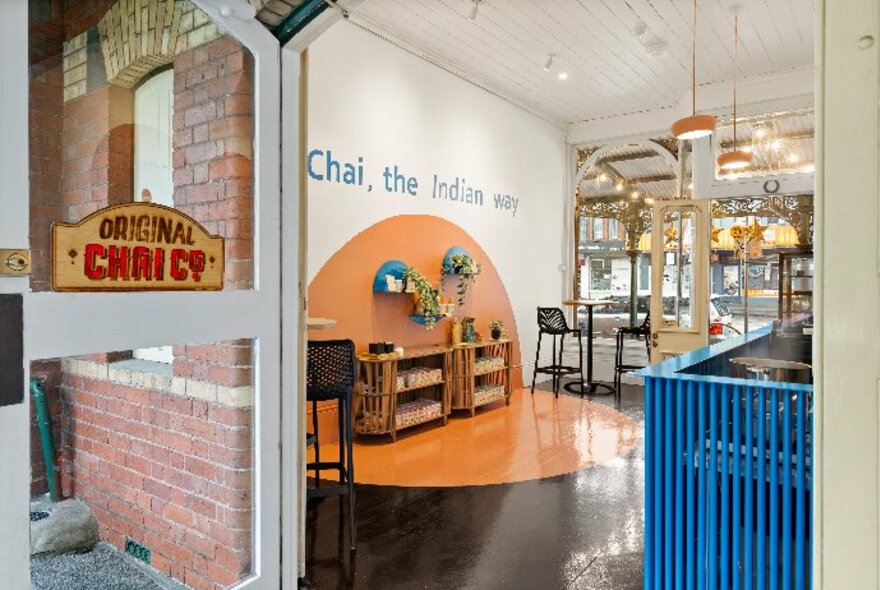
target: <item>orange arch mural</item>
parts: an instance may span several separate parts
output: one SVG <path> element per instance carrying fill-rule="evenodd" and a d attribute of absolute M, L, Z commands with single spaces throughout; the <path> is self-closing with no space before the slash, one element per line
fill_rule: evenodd
<path fill-rule="evenodd" d="M 483 339 L 489 338 L 488 322 L 497 318 L 504 322 L 507 337 L 513 342 L 513 388 L 522 387 L 521 355 L 517 327 L 509 297 L 496 268 L 480 245 L 463 229 L 442 218 L 426 215 L 400 215 L 383 220 L 356 235 L 327 261 L 309 285 L 309 315 L 319 317 L 328 317 L 337 320 L 336 328 L 309 332 L 310 339 L 351 338 L 359 350 L 366 350 L 370 342 L 391 341 L 402 347 L 447 343 L 451 342 L 451 319 L 441 319 L 431 331 L 413 322 L 407 317 L 413 312 L 413 300 L 410 294 L 374 293 L 372 289 L 376 271 L 387 260 L 398 260 L 415 267 L 430 281 L 436 284 L 439 279 L 442 260 L 448 248 L 461 245 L 476 261 L 482 264 L 482 273 L 470 287 L 464 306 L 457 309 L 456 315 L 476 318 L 477 329 Z M 448 277 L 443 286 L 444 295 L 455 295 L 458 278 Z"/>

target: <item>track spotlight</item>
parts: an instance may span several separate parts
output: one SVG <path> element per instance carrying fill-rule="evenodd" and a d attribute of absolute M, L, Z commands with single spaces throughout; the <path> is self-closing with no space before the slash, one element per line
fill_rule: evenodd
<path fill-rule="evenodd" d="M 472 5 L 469 17 L 469 21 L 474 21 L 477 19 L 480 3 L 481 5 L 482 0 L 472 0 Z"/>

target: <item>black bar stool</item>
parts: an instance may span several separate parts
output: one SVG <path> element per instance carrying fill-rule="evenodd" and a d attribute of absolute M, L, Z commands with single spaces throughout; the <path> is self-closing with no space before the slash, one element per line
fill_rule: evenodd
<path fill-rule="evenodd" d="M 582 382 L 584 377 L 583 372 L 583 349 L 580 329 L 573 329 L 568 326 L 565 316 L 562 310 L 558 308 L 546 308 L 538 307 L 537 312 L 539 335 L 531 390 L 533 394 L 538 373 L 550 374 L 553 378 L 553 392 L 557 398 L 561 377 L 579 372 Z M 578 367 L 562 365 L 562 360 L 564 341 L 564 335 L 574 334 L 578 337 L 579 355 Z M 546 334 L 552 336 L 553 359 L 551 364 L 543 367 L 539 365 L 542 336 Z M 559 348 L 557 357 L 557 336 L 559 340 Z"/>
<path fill-rule="evenodd" d="M 352 394 L 356 379 L 355 346 L 351 340 L 308 341 L 307 364 L 307 400 L 312 402 L 312 409 L 315 461 L 306 465 L 306 471 L 315 471 L 315 487 L 307 490 L 307 499 L 326 497 L 333 495 L 348 495 L 351 550 L 355 550 L 356 534 L 354 507 L 353 423 Z M 338 404 L 339 430 L 339 460 L 329 462 L 320 460 L 320 447 L 318 432 L 318 402 L 336 400 Z M 321 469 L 339 470 L 340 485 L 320 486 Z"/>
<path fill-rule="evenodd" d="M 619 402 L 621 394 L 621 380 L 624 373 L 641 369 L 645 365 L 639 365 L 623 362 L 623 353 L 625 336 L 644 337 L 648 359 L 648 363 L 650 363 L 650 314 L 647 314 L 642 324 L 636 327 L 624 327 L 618 328 L 616 335 L 615 365 L 614 370 L 614 388 L 616 398 Z"/>

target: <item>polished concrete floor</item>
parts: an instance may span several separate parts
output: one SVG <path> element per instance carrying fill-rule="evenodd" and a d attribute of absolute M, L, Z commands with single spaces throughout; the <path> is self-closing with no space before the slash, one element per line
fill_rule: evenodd
<path fill-rule="evenodd" d="M 422 589 L 554 589 L 633 590 L 642 588 L 644 445 L 640 436 L 635 446 L 621 457 L 568 474 L 523 482 L 463 487 L 404 487 L 357 485 L 358 549 L 353 556 L 348 550 L 344 513 L 336 497 L 310 504 L 307 519 L 307 573 L 303 586 L 325 590 L 348 588 L 369 590 Z M 642 387 L 626 385 L 619 410 L 641 426 L 644 420 Z M 597 397 L 592 401 L 614 407 L 613 399 Z"/>

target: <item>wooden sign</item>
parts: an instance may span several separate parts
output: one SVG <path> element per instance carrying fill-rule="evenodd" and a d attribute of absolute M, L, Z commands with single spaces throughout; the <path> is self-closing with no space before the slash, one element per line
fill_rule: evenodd
<path fill-rule="evenodd" d="M 223 286 L 224 264 L 224 238 L 210 234 L 192 218 L 174 209 L 161 205 L 142 202 L 133 202 L 100 209 L 77 223 L 55 223 L 52 227 L 52 287 L 58 291 L 137 291 L 170 290 L 220 290 Z"/>

